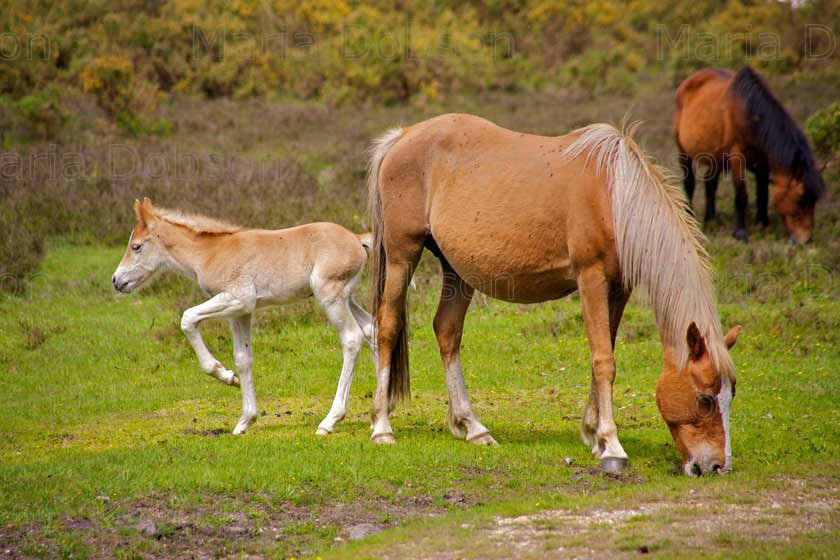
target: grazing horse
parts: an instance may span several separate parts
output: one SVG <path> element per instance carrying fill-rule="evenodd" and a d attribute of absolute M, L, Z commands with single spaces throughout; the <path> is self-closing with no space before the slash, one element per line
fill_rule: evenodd
<path fill-rule="evenodd" d="M 247 229 L 208 218 L 154 206 L 147 197 L 142 203 L 134 201 L 137 220 L 124 256 L 112 278 L 113 288 L 126 294 L 149 282 L 163 270 L 174 270 L 194 280 L 212 298 L 183 312 L 181 327 L 196 353 L 202 370 L 228 385 L 241 387 L 244 412 L 232 433 L 241 435 L 258 418 L 252 371 L 251 323 L 255 309 L 314 297 L 340 335 L 343 354 L 343 363 L 337 391 L 330 411 L 320 424 L 316 433 L 322 436 L 331 433 L 336 422 L 344 419 L 357 356 L 364 340 L 374 348 L 371 317 L 354 302 L 352 295 L 367 261 L 366 247 L 370 246 L 369 234 L 357 235 L 334 223 L 314 223 L 281 230 Z M 225 368 L 208 350 L 197 327 L 200 322 L 212 318 L 229 320 L 233 332 L 234 360 L 239 375 Z"/>
<path fill-rule="evenodd" d="M 731 465 L 729 409 L 735 386 L 735 369 L 728 352 L 738 334 L 737 326 L 724 337 L 716 310 L 710 272 L 699 231 L 679 192 L 667 183 L 660 168 L 650 163 L 628 133 L 606 124 L 595 124 L 560 137 L 545 137 L 511 131 L 475 116 L 454 114 L 440 116 L 404 129 L 393 129 L 377 140 L 372 149 L 369 183 L 374 238 L 371 259 L 378 350 L 377 385 L 372 407 L 373 442 L 394 443 L 388 408 L 409 393 L 406 317 L 406 288 L 425 247 L 439 257 L 444 274 L 441 298 L 434 322 L 449 395 L 448 423 L 453 434 L 477 445 L 497 443 L 473 412 L 466 389 L 459 353 L 464 318 L 475 290 L 509 302 L 532 303 L 559 298 L 579 290 L 591 356 L 591 384 L 580 433 L 606 471 L 622 470 L 628 465 L 613 416 L 614 342 L 623 310 L 634 286 L 647 286 L 664 348 L 664 362 L 656 399 L 689 475 L 727 470 Z"/>
<path fill-rule="evenodd" d="M 726 170 L 730 172 L 735 189 L 735 205 L 737 224 L 734 235 L 738 240 L 747 241 L 746 213 L 747 209 L 746 170 L 753 171 L 756 181 L 756 224 L 768 225 L 768 186 L 771 175 L 774 183 L 772 201 L 790 234 L 792 242 L 805 243 L 812 237 L 814 223 L 814 208 L 825 189 L 820 173 L 823 167 L 817 166 L 807 139 L 794 120 L 771 92 L 765 81 L 749 66 L 737 72 L 716 68 L 702 69 L 689 76 L 678 86 L 676 94 L 674 123 L 681 167 L 684 174 L 684 186 L 690 205 L 695 187 L 694 161 L 706 163 L 705 181 L 706 203 L 704 222 L 709 223 L 715 216 L 715 198 L 720 173 Z"/>

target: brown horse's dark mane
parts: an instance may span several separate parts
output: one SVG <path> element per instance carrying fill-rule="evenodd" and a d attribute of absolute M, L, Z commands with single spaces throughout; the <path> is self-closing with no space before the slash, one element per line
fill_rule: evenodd
<path fill-rule="evenodd" d="M 741 102 L 745 110 L 745 130 L 752 148 L 759 150 L 765 155 L 771 171 L 784 170 L 793 178 L 803 181 L 805 190 L 799 202 L 800 207 L 813 206 L 825 191 L 825 186 L 819 172 L 808 140 L 798 125 L 770 90 L 764 79 L 750 67 L 746 67 L 737 72 L 729 89 L 737 100 Z"/>

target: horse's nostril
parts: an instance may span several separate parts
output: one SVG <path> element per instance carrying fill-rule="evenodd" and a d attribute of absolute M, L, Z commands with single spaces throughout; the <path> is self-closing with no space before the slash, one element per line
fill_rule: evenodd
<path fill-rule="evenodd" d="M 717 464 L 714 464 L 711 469 L 712 472 L 716 474 L 720 474 L 722 470 L 722 469 L 721 465 Z"/>
<path fill-rule="evenodd" d="M 692 463 L 691 467 L 691 471 L 694 476 L 700 476 L 702 475 L 702 471 L 700 467 L 697 463 Z"/>
<path fill-rule="evenodd" d="M 112 285 L 116 286 L 116 276 L 112 276 Z"/>

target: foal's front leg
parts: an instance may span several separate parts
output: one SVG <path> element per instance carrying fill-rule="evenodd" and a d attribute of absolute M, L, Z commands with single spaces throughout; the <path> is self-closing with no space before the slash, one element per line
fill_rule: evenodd
<path fill-rule="evenodd" d="M 212 318 L 227 318 L 239 316 L 249 312 L 248 307 L 243 301 L 226 292 L 223 292 L 203 303 L 188 309 L 183 313 L 181 324 L 182 330 L 192 346 L 197 356 L 201 368 L 206 374 L 211 375 L 228 385 L 239 386 L 240 382 L 236 375 L 231 371 L 226 369 L 211 353 L 205 344 L 197 327 L 201 321 Z"/>
<path fill-rule="evenodd" d="M 242 401 L 243 408 L 241 417 L 232 434 L 243 434 L 258 416 L 252 370 L 253 358 L 251 339 L 251 315 L 232 318 L 230 322 L 233 333 L 234 349 L 234 359 L 241 383 Z"/>
<path fill-rule="evenodd" d="M 617 434 L 617 428 L 613 416 L 613 400 L 612 395 L 616 369 L 611 337 L 609 301 L 609 284 L 600 266 L 592 266 L 579 273 L 577 281 L 582 303 L 584 321 L 589 341 L 592 362 L 593 388 L 597 390 L 597 397 L 592 390 L 589 398 L 596 397 L 598 417 L 593 452 L 600 454 L 601 469 L 614 472 L 624 470 L 627 465 L 627 456 L 620 443 Z"/>

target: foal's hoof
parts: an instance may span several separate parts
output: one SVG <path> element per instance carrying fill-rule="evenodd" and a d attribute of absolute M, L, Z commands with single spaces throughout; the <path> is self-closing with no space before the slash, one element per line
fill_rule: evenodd
<path fill-rule="evenodd" d="M 477 445 L 498 446 L 498 444 L 488 431 L 484 433 L 468 439 L 467 441 L 472 444 Z"/>
<path fill-rule="evenodd" d="M 740 241 L 745 242 L 749 241 L 748 240 L 748 235 L 746 229 L 741 228 L 737 228 L 733 233 L 733 236 Z"/>
<path fill-rule="evenodd" d="M 316 435 L 319 436 L 326 436 L 332 433 L 331 432 L 331 431 L 326 429 L 322 427 L 318 427 L 316 431 Z"/>
<path fill-rule="evenodd" d="M 376 434 L 371 437 L 372 441 L 377 444 L 396 444 L 396 439 L 392 433 L 384 433 L 380 434 Z"/>
<path fill-rule="evenodd" d="M 627 458 L 613 457 L 603 457 L 600 463 L 600 470 L 606 473 L 620 473 L 627 470 L 629 463 Z"/>

